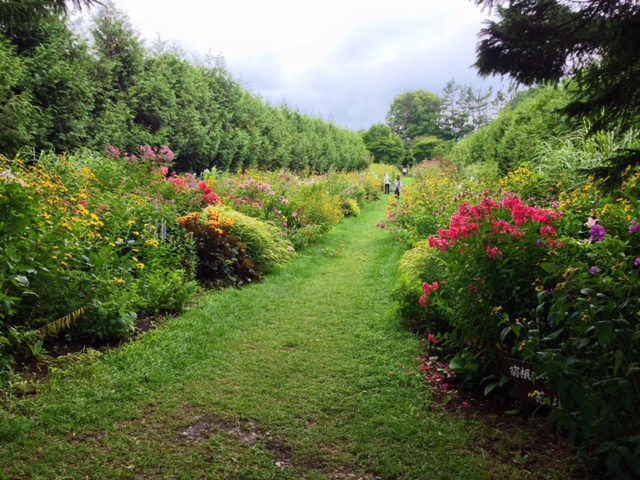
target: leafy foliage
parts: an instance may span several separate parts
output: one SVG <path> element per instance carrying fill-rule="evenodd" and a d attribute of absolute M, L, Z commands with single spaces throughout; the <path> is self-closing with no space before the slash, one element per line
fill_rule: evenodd
<path fill-rule="evenodd" d="M 0 324 L 0 374 L 19 356 L 42 355 L 51 337 L 91 341 L 126 337 L 135 331 L 137 318 L 180 312 L 201 286 L 210 287 L 239 285 L 260 279 L 262 274 L 291 259 L 294 247 L 312 243 L 344 217 L 346 205 L 354 216 L 365 203 L 377 198 L 379 187 L 374 173 L 346 174 L 336 173 L 302 177 L 285 170 L 238 175 L 207 170 L 203 175 L 170 173 L 175 156 L 167 146 L 141 145 L 131 154 L 109 145 L 106 155 L 87 151 L 68 157 L 50 153 L 28 159 L 0 160 Z"/>
<path fill-rule="evenodd" d="M 405 145 L 401 138 L 396 134 L 394 134 L 389 126 L 382 124 L 374 124 L 370 129 L 362 134 L 363 140 L 368 150 L 374 159 L 374 162 L 400 166 L 405 158 Z"/>
<path fill-rule="evenodd" d="M 430 92 L 421 90 L 402 93 L 394 98 L 386 118 L 387 123 L 391 128 L 395 134 L 405 140 L 409 140 L 415 137 L 433 135 L 437 133 L 438 129 L 438 120 L 442 102 L 441 98 Z"/>
<path fill-rule="evenodd" d="M 23 148 L 29 148 L 37 154 L 42 151 L 69 152 L 87 147 L 99 151 L 113 145 L 123 152 L 135 153 L 140 145 L 168 145 L 177 156 L 172 167 L 178 172 L 198 172 L 212 168 L 236 172 L 254 168 L 274 169 L 287 168 L 301 172 L 309 169 L 320 174 L 334 168 L 346 171 L 364 169 L 370 162 L 370 156 L 360 136 L 319 119 L 300 114 L 286 106 L 274 107 L 243 88 L 226 69 L 223 62 L 217 58 L 192 59 L 179 49 L 159 42 L 147 50 L 126 15 L 108 3 L 97 10 L 90 27 L 91 42 L 73 32 L 66 23 L 66 17 L 57 13 L 65 2 L 30 2 L 4 2 L 0 8 L 0 24 L 3 12 L 26 5 L 41 7 L 42 11 L 10 32 L 0 32 L 0 63 L 4 72 L 0 81 L 0 145 L 0 151 L 11 158 Z M 98 2 L 73 2 L 88 5 Z"/>
<path fill-rule="evenodd" d="M 555 391 L 561 408 L 540 390 L 534 395 L 553 409 L 550 418 L 584 452 L 594 453 L 602 458 L 602 473 L 613 478 L 637 477 L 638 427 L 640 340 L 637 312 L 640 228 L 637 204 L 640 173 L 628 167 L 622 188 L 607 197 L 581 167 L 597 166 L 611 151 L 636 144 L 633 135 L 618 138 L 604 133 L 588 137 L 586 128 L 546 144 L 539 164 L 522 165 L 496 183 L 485 176 L 484 192 L 460 177 L 464 170 L 440 171 L 434 176 L 450 178 L 434 184 L 432 172 L 437 162 L 421 168 L 416 184 L 405 195 L 407 203 L 392 206 L 390 221 L 401 228 L 400 235 L 415 246 L 401 260 L 401 281 L 396 294 L 407 320 L 421 331 L 441 334 L 443 351 L 449 351 L 451 371 L 467 385 L 482 385 L 486 391 L 504 391 L 509 384 L 502 367 L 502 358 L 509 356 L 533 362 L 536 375 Z M 433 203 L 421 200 L 430 192 Z"/>
<path fill-rule="evenodd" d="M 464 138 L 453 147 L 450 157 L 457 163 L 466 164 L 478 162 L 489 162 L 496 163 L 504 174 L 536 157 L 541 144 L 569 131 L 573 125 L 560 114 L 559 110 L 567 104 L 569 97 L 568 90 L 561 88 L 546 87 L 521 93 L 512 103 L 499 112 L 495 120 Z"/>
<path fill-rule="evenodd" d="M 600 0 L 579 1 L 567 0 L 554 0 L 509 2 L 509 7 L 503 7 L 501 1 L 476 0 L 476 4 L 496 5 L 500 21 L 491 21 L 481 33 L 483 38 L 478 47 L 478 58 L 476 65 L 481 75 L 505 74 L 526 85 L 533 85 L 549 81 L 557 83 L 569 77 L 575 94 L 564 110 L 576 118 L 586 116 L 590 119 L 592 131 L 621 129 L 625 131 L 636 126 L 640 109 L 640 98 L 637 78 L 640 72 L 640 55 L 634 41 L 640 34 L 640 6 L 636 1 Z M 612 158 L 600 173 L 604 177 L 611 173 L 617 181 L 628 164 L 640 163 L 640 155 L 636 149 Z"/>
<path fill-rule="evenodd" d="M 223 224 L 228 219 L 232 220 L 229 226 L 229 233 L 239 239 L 246 247 L 247 252 L 258 268 L 265 273 L 290 260 L 294 253 L 294 249 L 287 240 L 284 231 L 275 224 L 257 219 L 223 206 L 209 207 L 209 211 L 213 211 L 218 213 Z"/>

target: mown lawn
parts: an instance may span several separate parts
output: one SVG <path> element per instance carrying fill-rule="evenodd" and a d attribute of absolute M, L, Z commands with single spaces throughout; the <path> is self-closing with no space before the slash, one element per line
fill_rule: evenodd
<path fill-rule="evenodd" d="M 37 393 L 5 402 L 0 419 L 0 477 L 42 479 L 496 479 L 571 479 L 578 464 L 569 456 L 558 457 L 528 450 L 526 424 L 504 434 L 475 414 L 457 415 L 434 400 L 417 370 L 421 341 L 398 320 L 391 295 L 400 248 L 389 231 L 374 227 L 385 216 L 386 198 L 364 209 L 362 217 L 344 220 L 321 244 L 306 251 L 261 284 L 209 293 L 183 316 L 145 334 L 141 339 L 102 355 L 85 354 L 53 362 L 47 381 L 39 385 Z M 559 443 L 549 434 L 550 445 Z"/>

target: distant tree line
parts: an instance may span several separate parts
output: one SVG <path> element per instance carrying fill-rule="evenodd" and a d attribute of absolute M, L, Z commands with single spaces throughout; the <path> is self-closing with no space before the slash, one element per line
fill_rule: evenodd
<path fill-rule="evenodd" d="M 199 171 L 209 168 L 236 171 L 252 168 L 326 171 L 331 168 L 350 170 L 362 168 L 369 163 L 369 154 L 359 134 L 340 128 L 321 119 L 308 116 L 286 105 L 274 106 L 242 87 L 227 70 L 221 58 L 192 59 L 177 47 L 158 42 L 151 48 L 146 48 L 126 15 L 107 2 L 83 1 L 6 0 L 0 3 L 0 153 L 8 157 L 15 156 L 21 149 L 73 151 L 83 147 L 101 151 L 110 145 L 135 155 L 141 145 L 168 146 L 176 153 L 175 169 L 179 171 Z M 83 34 L 68 22 L 67 5 L 93 7 L 92 25 Z"/>
<path fill-rule="evenodd" d="M 458 141 L 489 122 L 507 103 L 514 95 L 513 91 L 506 94 L 501 91 L 495 93 L 491 87 L 487 90 L 475 89 L 471 86 L 458 84 L 453 79 L 446 84 L 440 96 L 425 90 L 408 91 L 396 96 L 386 117 L 386 123 L 375 124 L 367 131 L 360 133 L 376 162 L 395 164 L 413 164 L 425 159 L 439 156 Z"/>

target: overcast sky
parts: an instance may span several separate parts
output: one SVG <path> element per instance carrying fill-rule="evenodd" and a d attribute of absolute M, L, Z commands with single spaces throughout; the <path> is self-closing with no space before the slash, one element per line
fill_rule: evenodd
<path fill-rule="evenodd" d="M 341 127 L 354 130 L 367 129 L 373 124 L 383 122 L 394 97 L 406 91 L 424 89 L 440 95 L 447 81 L 453 79 L 460 84 L 470 84 L 477 88 L 500 87 L 499 79 L 481 80 L 471 66 L 475 60 L 475 50 L 482 21 L 490 17 L 470 0 L 326 0 L 314 2 L 295 0 L 234 0 L 230 1 L 182 0 L 113 0 L 116 7 L 127 14 L 134 28 L 149 46 L 157 39 L 175 43 L 189 54 L 224 56 L 227 68 L 242 85 L 273 105 L 280 105 L 283 101 L 305 114 L 320 117 Z"/>

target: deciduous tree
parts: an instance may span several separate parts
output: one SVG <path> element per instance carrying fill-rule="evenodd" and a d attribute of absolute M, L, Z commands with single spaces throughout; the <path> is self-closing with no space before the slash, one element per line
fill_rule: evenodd
<path fill-rule="evenodd" d="M 442 107 L 442 99 L 438 96 L 430 92 L 423 90 L 417 90 L 400 94 L 394 99 L 386 118 L 387 123 L 396 135 L 407 141 L 419 136 L 438 135 L 438 121 Z"/>

